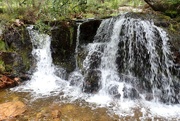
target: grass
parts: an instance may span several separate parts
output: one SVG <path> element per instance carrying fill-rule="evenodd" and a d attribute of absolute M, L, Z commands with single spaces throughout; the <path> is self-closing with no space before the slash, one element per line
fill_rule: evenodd
<path fill-rule="evenodd" d="M 101 0 L 97 1 L 98 0 L 51 0 L 53 1 L 47 0 L 0 0 L 0 18 L 2 18 L 2 20 L 9 21 L 13 21 L 14 19 L 18 19 L 29 20 L 33 22 L 34 22 L 40 19 L 43 20 L 57 20 L 69 18 L 71 19 L 76 18 L 82 18 L 93 17 L 108 16 L 116 14 L 115 12 L 114 14 L 114 10 L 118 9 L 119 6 L 127 5 L 137 7 L 144 4 L 142 0 L 133 0 L 135 1 L 127 0 L 104 0 L 104 2 L 101 2 Z"/>

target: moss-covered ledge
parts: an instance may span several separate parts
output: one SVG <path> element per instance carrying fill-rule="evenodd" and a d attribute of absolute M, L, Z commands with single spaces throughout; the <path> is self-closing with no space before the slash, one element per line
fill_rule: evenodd
<path fill-rule="evenodd" d="M 26 26 L 23 24 L 16 25 L 18 24 L 14 22 L 11 22 L 7 24 L 0 27 L 2 32 L 0 36 L 0 77 L 3 77 L 3 75 L 13 80 L 15 78 L 22 81 L 25 80 L 29 79 L 29 75 L 28 77 L 27 72 L 29 70 L 32 63 L 32 57 L 31 55 L 32 47 L 28 32 L 26 29 Z"/>

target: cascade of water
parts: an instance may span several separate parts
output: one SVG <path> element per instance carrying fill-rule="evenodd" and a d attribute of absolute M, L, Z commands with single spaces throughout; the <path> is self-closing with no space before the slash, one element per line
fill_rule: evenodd
<path fill-rule="evenodd" d="M 97 92 L 98 95 L 112 95 L 121 99 L 128 98 L 134 99 L 135 98 L 142 98 L 148 100 L 153 100 L 156 102 L 175 103 L 179 103 L 179 99 L 177 98 L 174 90 L 176 90 L 173 81 L 173 77 L 169 69 L 173 67 L 173 63 L 170 57 L 171 56 L 170 47 L 168 43 L 168 37 L 165 31 L 158 27 L 153 24 L 153 22 L 121 16 L 122 17 L 104 20 L 101 24 L 98 30 L 93 43 L 88 44 L 88 54 L 86 58 L 83 63 L 85 71 L 85 76 L 89 74 L 90 76 L 86 76 L 98 80 L 95 85 L 91 84 L 91 80 L 85 80 L 85 92 Z M 91 71 L 100 73 L 93 77 Z M 93 90 L 90 90 L 89 87 L 94 88 Z M 86 82 L 88 83 L 86 86 Z"/>
<path fill-rule="evenodd" d="M 77 33 L 76 42 L 75 55 L 76 65 L 76 69 L 74 70 L 79 70 L 78 63 L 78 58 L 77 60 L 78 56 L 78 51 L 79 43 L 80 29 L 81 23 L 78 23 Z"/>
<path fill-rule="evenodd" d="M 125 15 L 103 20 L 98 29 L 94 39 L 93 43 L 89 43 L 85 49 L 87 49 L 87 55 L 83 63 L 81 70 L 78 66 L 78 60 L 76 60 L 76 70 L 68 75 L 68 81 L 63 80 L 55 75 L 55 68 L 52 62 L 50 47 L 51 38 L 47 35 L 41 34 L 30 27 L 28 29 L 31 40 L 32 40 L 33 48 L 32 54 L 37 62 L 35 70 L 30 81 L 23 86 L 24 90 L 30 90 L 40 95 L 51 95 L 54 93 L 63 92 L 62 98 L 66 97 L 69 101 L 73 101 L 77 99 L 82 99 L 88 102 L 94 102 L 108 107 L 112 110 L 118 113 L 122 109 L 127 109 L 129 115 L 130 114 L 129 107 L 133 107 L 134 103 L 129 102 L 127 103 L 126 101 L 138 99 L 147 102 L 144 100 L 150 100 L 154 102 L 175 103 L 180 103 L 180 91 L 179 93 L 180 87 L 174 85 L 175 79 L 170 70 L 173 66 L 173 62 L 171 59 L 171 54 L 168 36 L 164 30 L 154 25 L 154 23 L 149 21 L 127 17 Z M 78 25 L 75 52 L 75 58 L 78 59 L 79 44 L 80 28 L 81 24 Z M 142 113 L 145 113 L 149 111 L 148 106 L 147 110 L 142 108 Z M 177 106 L 177 110 L 175 116 L 177 116 L 180 110 Z M 152 107 L 157 107 L 160 105 L 156 105 Z M 154 112 L 157 112 L 155 108 Z"/>
<path fill-rule="evenodd" d="M 76 66 L 75 70 L 71 73 L 70 74 L 68 78 L 68 82 L 69 80 L 71 87 L 72 85 L 81 86 L 82 84 L 83 79 L 82 81 L 83 78 L 83 75 L 81 73 L 80 68 L 79 70 L 78 59 L 79 47 L 79 43 L 80 29 L 82 23 L 76 23 L 78 24 L 77 33 L 76 41 L 75 56 Z"/>
<path fill-rule="evenodd" d="M 30 81 L 29 81 L 24 85 L 20 86 L 15 90 L 26 91 L 31 91 L 37 95 L 42 96 L 46 96 L 57 93 L 58 95 L 58 88 L 60 88 L 58 84 L 59 83 L 61 83 L 61 85 L 65 85 L 67 84 L 63 83 L 62 79 L 56 76 L 55 73 L 56 69 L 52 62 L 51 52 L 50 47 L 51 42 L 51 38 L 50 36 L 46 34 L 42 34 L 37 31 L 38 30 L 33 30 L 33 26 L 31 26 L 27 28 L 27 29 L 29 33 L 33 48 L 32 53 L 36 63 L 34 71 Z"/>
<path fill-rule="evenodd" d="M 31 29 L 32 28 L 28 28 L 29 34 L 32 42 L 33 48 L 32 54 L 36 60 L 37 62 L 37 66 L 34 73 L 33 74 L 30 83 L 28 84 L 29 88 L 33 90 L 37 93 L 43 94 L 48 94 L 47 92 L 51 93 L 50 92 L 55 90 L 58 88 L 57 85 L 56 80 L 58 80 L 54 73 L 55 73 L 55 69 L 53 63 L 52 65 L 52 60 L 50 48 L 51 39 L 50 36 L 44 34 L 40 34 L 36 31 Z M 43 85 L 44 86 L 39 86 L 39 85 Z"/>

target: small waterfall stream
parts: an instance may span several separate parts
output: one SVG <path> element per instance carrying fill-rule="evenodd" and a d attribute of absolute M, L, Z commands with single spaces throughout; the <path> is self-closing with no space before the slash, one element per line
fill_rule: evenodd
<path fill-rule="evenodd" d="M 15 90 L 23 91 L 27 92 L 32 91 L 36 97 L 41 96 L 46 96 L 59 94 L 59 90 L 63 89 L 64 88 L 61 88 L 66 85 L 66 82 L 55 74 L 56 72 L 56 68 L 52 61 L 50 46 L 51 44 L 51 38 L 50 36 L 46 34 L 42 34 L 37 31 L 38 30 L 33 30 L 33 26 L 29 26 L 27 29 L 29 33 L 31 40 L 33 48 L 32 54 L 36 63 L 36 65 L 33 65 L 33 73 L 29 82 L 24 85 L 15 88 Z M 59 83 L 61 83 L 61 87 L 59 87 Z M 59 69 L 58 69 L 59 71 L 61 70 Z"/>
<path fill-rule="evenodd" d="M 85 59 L 82 63 L 83 67 L 78 67 L 78 59 L 76 62 L 76 68 L 73 72 L 69 74 L 67 80 L 61 78 L 56 75 L 56 67 L 53 65 L 50 48 L 50 43 L 51 39 L 49 35 L 41 34 L 29 27 L 28 29 L 33 45 L 33 50 L 32 54 L 37 62 L 34 72 L 30 81 L 24 85 L 18 87 L 14 90 L 27 91 L 31 91 L 39 96 L 42 95 L 47 95 L 49 96 L 61 94 L 60 98 L 68 100 L 70 102 L 78 100 L 83 100 L 90 103 L 96 104 L 97 107 L 106 107 L 111 111 L 121 116 L 129 115 L 133 115 L 132 108 L 140 108 L 143 115 L 142 120 L 145 116 L 150 117 L 157 115 L 168 117 L 176 117 L 180 119 L 179 115 L 180 111 L 179 102 L 180 104 L 180 87 L 174 85 L 180 83 L 176 76 L 172 74 L 170 69 L 173 68 L 173 63 L 171 55 L 169 39 L 167 33 L 162 29 L 154 25 L 153 21 L 150 21 L 126 17 L 126 15 L 125 15 L 103 20 L 100 25 L 94 38 L 93 43 L 89 43 L 84 49 L 88 52 Z M 76 60 L 78 58 L 79 40 L 81 23 L 78 26 L 76 43 L 75 56 Z M 160 112 L 157 110 L 165 110 Z M 175 106 L 171 104 L 177 104 Z"/>

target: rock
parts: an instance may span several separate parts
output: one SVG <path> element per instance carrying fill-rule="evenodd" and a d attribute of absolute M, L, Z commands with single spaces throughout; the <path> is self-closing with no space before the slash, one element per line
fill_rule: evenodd
<path fill-rule="evenodd" d="M 121 96 L 121 95 L 118 90 L 118 85 L 112 85 L 110 86 L 108 91 L 110 95 L 114 98 L 115 98 L 119 99 Z"/>
<path fill-rule="evenodd" d="M 68 79 L 70 81 L 70 85 L 71 85 L 75 86 L 73 85 L 77 86 L 80 85 L 83 78 L 83 75 L 80 73 L 75 71 L 75 72 L 70 73 Z"/>
<path fill-rule="evenodd" d="M 124 98 L 135 99 L 141 98 L 140 97 L 138 92 L 135 88 L 131 87 L 124 87 L 123 91 L 124 93 Z"/>
<path fill-rule="evenodd" d="M 90 43 L 92 43 L 94 39 L 94 37 L 99 26 L 101 22 L 101 20 L 89 20 L 89 21 L 82 23 L 80 27 L 80 31 L 79 44 L 82 45 Z"/>
<path fill-rule="evenodd" d="M 178 51 L 174 51 L 173 56 L 174 54 L 174 63 L 180 65 L 180 52 Z"/>
<path fill-rule="evenodd" d="M 89 64 L 87 65 L 88 67 L 88 69 L 94 69 L 98 68 L 101 62 L 102 53 L 99 51 L 95 51 L 90 55 L 89 55 L 88 59 L 89 57 Z"/>
<path fill-rule="evenodd" d="M 23 65 L 23 60 L 21 56 L 18 54 L 14 52 L 1 52 L 0 55 L 0 61 L 1 59 L 4 63 L 5 67 L 5 71 L 8 72 L 15 74 L 23 73 L 25 69 L 26 69 L 24 63 Z"/>
<path fill-rule="evenodd" d="M 61 112 L 58 110 L 53 110 L 51 114 L 52 114 L 52 118 L 55 119 L 59 119 L 61 116 Z"/>
<path fill-rule="evenodd" d="M 67 69 L 67 72 L 72 72 L 75 68 L 75 64 L 74 53 L 76 45 L 76 39 L 77 27 L 75 23 L 76 22 L 70 21 L 60 21 L 62 22 L 50 23 L 55 26 L 51 31 L 52 38 L 51 47 L 52 51 L 52 55 L 53 61 L 55 65 L 58 65 L 62 67 Z"/>
<path fill-rule="evenodd" d="M 12 79 L 4 75 L 2 75 L 0 79 L 0 89 L 9 87 L 13 87 L 19 84 L 20 82 L 20 78 L 14 77 L 16 78 Z"/>
<path fill-rule="evenodd" d="M 87 93 L 95 93 L 99 90 L 100 86 L 101 85 L 99 79 L 100 81 L 101 76 L 101 72 L 98 70 L 88 70 L 86 74 L 85 75 L 83 86 L 83 91 Z"/>
<path fill-rule="evenodd" d="M 23 102 L 19 101 L 15 101 L 17 102 L 9 102 L 1 104 L 0 105 L 0 120 L 4 120 L 15 117 L 22 114 L 26 111 L 26 106 Z"/>
<path fill-rule="evenodd" d="M 25 25 L 21 26 L 16 25 L 18 26 L 6 26 L 3 32 L 2 39 L 4 42 L 6 46 L 7 51 L 0 54 L 0 60 L 4 61 L 4 63 L 6 67 L 6 71 L 11 73 L 14 74 L 20 75 L 23 73 L 24 73 L 30 69 L 30 65 L 32 65 L 32 56 L 31 54 L 32 50 L 32 46 L 30 38 L 28 32 L 24 26 Z M 16 23 L 22 24 L 22 22 L 17 20 Z M 12 51 L 9 51 L 10 50 Z"/>

